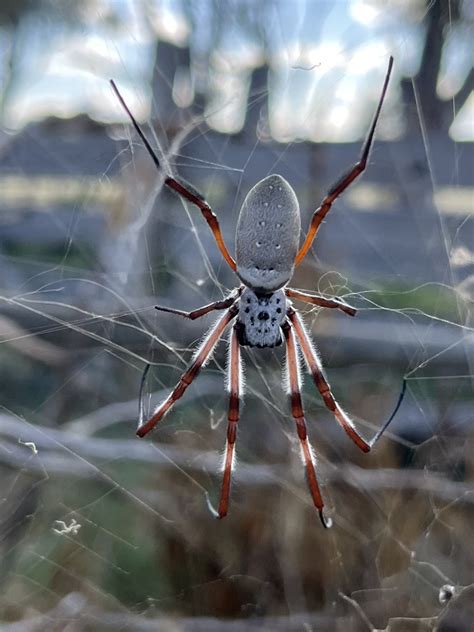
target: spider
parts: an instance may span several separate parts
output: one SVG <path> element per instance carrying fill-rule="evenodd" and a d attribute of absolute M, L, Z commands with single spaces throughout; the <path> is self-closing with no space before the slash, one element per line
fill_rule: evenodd
<path fill-rule="evenodd" d="M 324 504 L 316 474 L 312 452 L 308 437 L 300 387 L 299 346 L 311 376 L 324 402 L 342 428 L 359 449 L 366 453 L 373 447 L 397 412 L 404 394 L 404 388 L 390 418 L 371 440 L 364 439 L 334 397 L 311 339 L 299 313 L 292 305 L 291 299 L 325 308 L 338 309 L 353 317 L 357 310 L 338 298 L 327 298 L 292 289 L 287 285 L 292 278 L 295 267 L 301 264 L 333 203 L 365 169 L 391 74 L 394 59 L 390 57 L 379 102 L 358 162 L 353 166 L 333 185 L 313 215 L 304 243 L 299 247 L 300 213 L 297 197 L 289 183 L 279 175 L 271 175 L 261 180 L 249 191 L 240 210 L 236 233 L 236 258 L 231 256 L 224 242 L 217 217 L 203 196 L 181 178 L 165 175 L 164 184 L 200 209 L 212 232 L 222 256 L 242 283 L 224 299 L 189 312 L 160 306 L 155 309 L 195 320 L 215 310 L 225 310 L 196 351 L 192 362 L 170 394 L 155 410 L 149 418 L 144 417 L 140 398 L 140 418 L 137 435 L 144 438 L 182 396 L 208 360 L 226 328 L 232 323 L 228 369 L 229 407 L 223 478 L 217 515 L 221 519 L 228 514 L 231 480 L 239 415 L 241 384 L 241 346 L 273 348 L 285 341 L 288 382 L 291 401 L 291 412 L 295 422 L 311 496 L 323 524 L 327 529 L 332 521 L 323 514 Z M 112 79 L 112 88 L 159 171 L 161 171 L 160 161 L 125 102 Z M 143 386 L 148 366 L 141 381 Z"/>

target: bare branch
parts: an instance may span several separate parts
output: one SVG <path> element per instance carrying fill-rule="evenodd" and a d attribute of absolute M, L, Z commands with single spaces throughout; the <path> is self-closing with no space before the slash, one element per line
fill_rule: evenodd
<path fill-rule="evenodd" d="M 174 465 L 188 469 L 219 471 L 220 455 L 213 451 L 204 452 L 134 439 L 115 439 L 83 436 L 70 431 L 37 426 L 4 414 L 0 416 L 0 462 L 28 471 L 84 478 L 94 478 L 98 476 L 97 468 L 92 465 L 93 460 L 106 461 L 121 458 L 149 464 L 158 472 L 160 468 L 168 469 Z M 438 474 L 424 470 L 383 468 L 370 470 L 353 465 L 337 465 L 324 472 L 326 483 L 342 481 L 348 485 L 374 492 L 388 489 L 415 490 L 447 502 L 458 501 L 474 505 L 474 494 L 471 484 L 452 480 Z M 287 462 L 269 465 L 241 463 L 237 475 L 239 483 L 251 486 L 274 485 L 287 479 Z M 37 454 L 18 440 L 34 443 Z M 134 421 L 131 425 L 131 436 L 134 431 Z M 91 460 L 90 466 L 87 459 Z"/>

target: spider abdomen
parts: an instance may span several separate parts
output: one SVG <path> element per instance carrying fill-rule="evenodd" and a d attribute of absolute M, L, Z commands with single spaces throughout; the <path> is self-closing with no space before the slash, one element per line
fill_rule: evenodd
<path fill-rule="evenodd" d="M 298 251 L 301 222 L 298 202 L 295 192 L 286 180 L 278 175 L 271 175 L 257 183 L 249 192 L 243 203 L 239 216 L 236 234 L 236 255 L 237 273 L 244 284 L 260 293 L 270 293 L 284 286 L 293 275 L 295 258 Z"/>
<path fill-rule="evenodd" d="M 253 290 L 246 288 L 242 293 L 239 305 L 239 311 L 236 325 L 239 344 L 259 348 L 279 346 L 282 342 L 281 327 L 285 320 L 286 314 L 286 298 L 283 290 L 279 290 L 271 294 L 261 295 L 256 294 Z"/>

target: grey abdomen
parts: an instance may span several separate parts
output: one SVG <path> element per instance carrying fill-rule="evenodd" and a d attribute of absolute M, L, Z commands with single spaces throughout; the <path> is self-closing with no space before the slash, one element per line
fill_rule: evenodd
<path fill-rule="evenodd" d="M 290 279 L 293 274 L 294 262 L 299 247 L 300 221 L 299 205 L 295 192 L 286 180 L 278 175 L 271 175 L 257 183 L 248 193 L 240 211 L 236 234 L 236 253 L 237 273 L 244 284 L 263 293 L 269 293 L 284 286 Z"/>

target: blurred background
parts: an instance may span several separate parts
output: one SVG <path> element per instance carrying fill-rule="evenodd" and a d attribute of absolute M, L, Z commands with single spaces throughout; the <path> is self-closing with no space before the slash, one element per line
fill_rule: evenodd
<path fill-rule="evenodd" d="M 2 630 L 315 630 L 470 630 L 474 616 L 472 524 L 474 515 L 473 335 L 474 9 L 470 0 L 261 0 L 65 0 L 3 0 L 0 6 L 0 432 L 1 508 L 0 626 Z M 205 195 L 218 216 L 231 254 L 239 209 L 247 191 L 262 177 L 278 172 L 293 185 L 300 201 L 303 231 L 328 188 L 356 161 L 373 115 L 391 53 L 396 62 L 367 171 L 335 204 L 291 286 L 342 298 L 359 309 L 356 318 L 300 305 L 319 349 L 335 396 L 365 436 L 371 437 L 391 413 L 405 377 L 408 391 L 394 422 L 373 453 L 363 456 L 343 433 L 307 378 L 303 391 L 308 426 L 332 530 L 324 531 L 309 498 L 289 404 L 280 379 L 284 350 L 244 350 L 246 385 L 229 517 L 216 522 L 207 506 L 218 503 L 227 414 L 225 383 L 226 335 L 213 359 L 150 438 L 135 438 L 140 380 L 147 361 L 152 364 L 143 404 L 150 411 L 179 379 L 213 316 L 193 322 L 154 310 L 155 304 L 189 310 L 224 296 L 238 281 L 222 258 L 200 213 L 168 191 L 107 82 L 114 77 L 131 110 L 142 123 L 166 170 L 181 174 Z"/>

